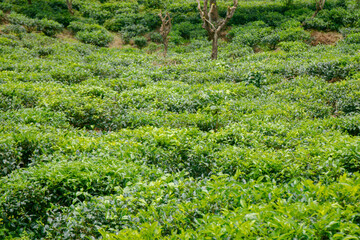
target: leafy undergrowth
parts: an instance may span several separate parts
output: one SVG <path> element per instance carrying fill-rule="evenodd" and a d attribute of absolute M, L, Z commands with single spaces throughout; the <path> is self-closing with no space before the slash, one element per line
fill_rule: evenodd
<path fill-rule="evenodd" d="M 286 39 L 294 32 L 286 30 L 279 33 L 285 39 L 278 50 L 255 53 L 245 42 L 247 25 L 237 29 L 233 43 L 221 43 L 219 61 L 208 61 L 209 46 L 207 42 L 198 40 L 181 47 L 171 46 L 168 59 L 161 58 L 159 53 L 146 54 L 147 50 L 104 48 L 78 43 L 65 42 L 35 33 L 5 34 L 0 36 L 0 238 L 5 239 L 165 239 L 357 239 L 360 234 L 360 140 L 360 61 L 359 54 L 360 46 L 355 32 L 333 46 L 310 46 L 303 41 Z M 295 28 L 301 38 L 308 38 L 307 32 Z"/>

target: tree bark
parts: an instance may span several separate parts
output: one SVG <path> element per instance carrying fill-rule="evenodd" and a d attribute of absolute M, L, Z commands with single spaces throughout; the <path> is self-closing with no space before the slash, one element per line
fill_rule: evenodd
<path fill-rule="evenodd" d="M 229 6 L 227 10 L 226 16 L 224 19 L 220 19 L 216 3 L 216 0 L 210 0 L 210 9 L 208 5 L 208 0 L 203 0 L 203 7 L 201 0 L 197 0 L 198 5 L 198 9 L 200 13 L 203 23 L 202 27 L 207 31 L 208 35 L 208 39 L 212 41 L 212 50 L 211 59 L 213 60 L 217 59 L 218 53 L 218 38 L 222 31 L 224 31 L 226 25 L 233 16 L 237 8 L 238 4 L 238 0 L 233 0 L 233 6 L 231 7 Z"/>
<path fill-rule="evenodd" d="M 166 41 L 165 39 L 163 43 L 164 45 L 164 52 L 163 55 L 164 53 L 164 58 L 166 58 L 168 49 L 168 40 L 166 37 Z"/>
<path fill-rule="evenodd" d="M 218 9 L 217 5 L 216 0 L 210 0 L 210 9 L 213 4 L 214 6 L 214 10 L 209 14 L 211 14 L 211 18 L 213 22 L 217 22 L 219 19 Z"/>
<path fill-rule="evenodd" d="M 218 34 L 219 33 L 215 32 L 213 37 L 212 44 L 212 51 L 211 58 L 212 60 L 216 60 L 218 56 Z"/>
<path fill-rule="evenodd" d="M 312 18 L 315 18 L 320 11 L 324 8 L 325 2 L 327 0 L 317 0 L 316 3 L 316 10 L 312 16 Z"/>
<path fill-rule="evenodd" d="M 169 41 L 168 36 L 171 30 L 172 26 L 171 20 L 172 20 L 169 13 L 166 13 L 164 17 L 161 12 L 158 15 L 160 18 L 162 22 L 161 28 L 160 29 L 160 33 L 163 39 L 164 51 L 164 58 L 166 58 L 168 49 L 168 43 Z"/>
<path fill-rule="evenodd" d="M 315 18 L 320 10 L 316 9 L 316 10 L 312 16 L 311 18 Z"/>
<path fill-rule="evenodd" d="M 72 6 L 72 0 L 66 0 L 67 5 L 69 13 L 72 15 L 74 15 L 74 12 Z"/>

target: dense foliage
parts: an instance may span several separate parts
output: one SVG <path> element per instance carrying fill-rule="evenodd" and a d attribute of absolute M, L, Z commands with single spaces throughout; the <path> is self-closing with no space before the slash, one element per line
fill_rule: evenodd
<path fill-rule="evenodd" d="M 325 9 L 312 19 L 313 2 L 242 2 L 220 44 L 219 60 L 209 61 L 210 46 L 197 14 L 195 1 L 73 1 L 74 15 L 68 13 L 64 0 L 33 0 L 31 5 L 21 0 L 1 0 L 0 6 L 0 113 L 0 239 L 288 239 L 358 239 L 360 235 L 360 28 L 356 2 L 328 1 Z M 163 58 L 158 45 L 162 40 L 157 30 L 160 23 L 156 15 L 159 8 L 164 8 L 172 13 L 174 24 L 168 58 Z M 340 31 L 343 39 L 331 45 L 313 44 L 313 30 Z M 138 48 L 127 46 L 107 48 L 119 35 Z M 227 6 L 222 2 L 220 14 L 224 14 Z"/>

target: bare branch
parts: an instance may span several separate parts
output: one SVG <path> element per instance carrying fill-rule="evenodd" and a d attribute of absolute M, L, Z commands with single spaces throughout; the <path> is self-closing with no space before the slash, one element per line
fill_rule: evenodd
<path fill-rule="evenodd" d="M 233 16 L 237 8 L 238 4 L 238 0 L 234 0 L 234 6 L 232 7 L 228 7 L 227 12 L 225 19 L 224 19 L 221 21 L 217 30 L 220 31 L 221 31 L 224 26 L 228 23 Z"/>
<path fill-rule="evenodd" d="M 201 18 L 203 22 L 203 28 L 207 31 L 209 39 L 213 41 L 213 48 L 211 58 L 213 59 L 217 59 L 218 40 L 221 33 L 226 25 L 234 15 L 238 5 L 238 0 L 233 0 L 233 7 L 228 7 L 226 17 L 223 19 L 219 20 L 219 17 L 217 7 L 216 0 L 210 0 L 210 8 L 208 12 L 208 0 L 203 0 L 204 2 L 203 9 L 201 6 L 201 0 L 196 0 L 198 4 L 197 8 L 198 8 Z M 320 1 L 326 1 L 322 0 Z"/>
<path fill-rule="evenodd" d="M 203 23 L 202 27 L 208 32 L 209 40 L 212 40 L 213 38 L 214 30 L 215 32 L 216 28 L 213 24 L 211 20 L 209 18 L 209 14 L 207 6 L 208 4 L 208 0 L 204 0 L 204 4 L 202 9 L 201 6 L 201 1 L 199 0 L 197 0 L 198 4 L 198 8 L 201 18 L 203 22 Z"/>
<path fill-rule="evenodd" d="M 208 0 L 204 0 L 204 5 L 203 10 L 207 15 L 208 9 Z"/>
<path fill-rule="evenodd" d="M 204 19 L 202 20 L 206 21 L 211 27 L 212 28 L 209 30 L 214 31 L 216 30 L 216 27 L 212 24 L 210 20 Z"/>
<path fill-rule="evenodd" d="M 314 13 L 311 18 L 315 18 L 320 11 L 323 10 L 326 0 L 316 0 L 316 11 Z M 304 23 L 303 24 L 304 26 Z"/>
<path fill-rule="evenodd" d="M 202 8 L 201 9 L 201 4 L 200 0 L 197 0 L 198 4 L 198 9 L 202 19 L 206 18 L 205 17 L 205 14 L 206 10 L 204 6 L 204 12 Z"/>
<path fill-rule="evenodd" d="M 212 22 L 212 16 L 214 13 L 215 8 L 215 4 L 213 4 L 210 6 L 210 10 L 208 14 L 208 18 L 210 23 Z"/>
<path fill-rule="evenodd" d="M 72 7 L 73 1 L 74 0 L 66 0 L 67 5 L 69 13 L 72 15 L 74 15 L 74 12 Z"/>
<path fill-rule="evenodd" d="M 163 23 L 164 18 L 163 17 L 161 9 L 160 12 L 158 15 L 160 18 Z"/>

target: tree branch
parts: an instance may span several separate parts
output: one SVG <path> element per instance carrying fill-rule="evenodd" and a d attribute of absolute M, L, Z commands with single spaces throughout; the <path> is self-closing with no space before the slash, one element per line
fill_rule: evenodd
<path fill-rule="evenodd" d="M 238 4 L 238 0 L 234 0 L 232 8 L 229 6 L 227 10 L 226 17 L 220 20 L 217 7 L 216 0 L 210 0 L 210 8 L 208 12 L 208 0 L 203 0 L 205 4 L 201 8 L 201 0 L 196 0 L 198 4 L 197 8 L 198 8 L 201 18 L 203 22 L 203 28 L 207 31 L 209 40 L 212 40 L 213 42 L 211 59 L 217 59 L 218 45 L 218 40 L 221 33 L 223 29 L 233 16 L 237 8 Z"/>
<path fill-rule="evenodd" d="M 233 16 L 237 8 L 238 4 L 238 0 L 234 0 L 234 5 L 232 7 L 228 7 L 227 12 L 225 19 L 224 19 L 220 22 L 218 27 L 217 30 L 217 31 L 221 31 L 224 26 L 228 23 Z"/>
<path fill-rule="evenodd" d="M 214 12 L 215 8 L 215 5 L 213 4 L 210 6 L 210 10 L 208 14 L 208 18 L 210 23 L 212 22 L 212 16 Z"/>

